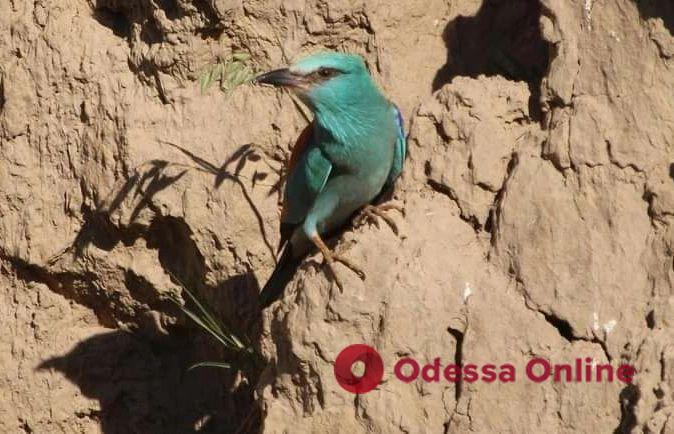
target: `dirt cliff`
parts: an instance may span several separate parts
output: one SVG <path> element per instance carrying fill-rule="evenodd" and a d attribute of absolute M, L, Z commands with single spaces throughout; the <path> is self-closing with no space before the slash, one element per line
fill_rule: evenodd
<path fill-rule="evenodd" d="M 0 431 L 34 433 L 83 432 L 119 433 L 210 432 L 623 432 L 674 433 L 674 4 L 669 0 L 432 0 L 386 1 L 89 0 L 0 1 L 0 324 Z M 365 267 L 365 282 L 340 266 L 346 290 L 340 293 L 320 266 L 320 255 L 306 259 L 280 301 L 259 316 L 254 298 L 275 264 L 281 167 L 306 119 L 287 94 L 246 84 L 222 93 L 215 85 L 202 91 L 198 81 L 217 63 L 244 51 L 257 71 L 282 66 L 305 53 L 327 48 L 360 53 L 383 91 L 402 108 L 408 133 L 409 157 L 393 198 L 406 207 L 405 217 L 392 213 L 402 230 L 396 236 L 386 224 L 349 227 L 338 237 L 337 246 Z M 521 377 L 526 362 L 537 356 L 559 363 L 590 357 L 593 363 L 630 364 L 638 371 L 633 383 L 533 383 L 520 377 L 514 383 L 397 381 L 392 366 L 403 356 L 426 362 L 515 364 Z M 185 371 L 193 361 L 229 357 L 211 338 L 195 328 L 169 299 L 179 289 L 181 280 L 253 341 L 268 363 L 261 369 Z M 346 345 L 360 342 L 376 347 L 385 362 L 384 381 L 375 391 L 357 397 L 339 387 L 332 372 L 335 358 Z"/>

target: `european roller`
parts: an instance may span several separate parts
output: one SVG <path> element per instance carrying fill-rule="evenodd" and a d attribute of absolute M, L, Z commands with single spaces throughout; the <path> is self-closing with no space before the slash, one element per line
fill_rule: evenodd
<path fill-rule="evenodd" d="M 380 216 L 391 225 L 392 221 L 383 211 L 393 208 L 403 210 L 396 205 L 386 204 L 372 207 L 371 202 L 384 190 L 391 186 L 401 173 L 406 152 L 406 143 L 401 113 L 377 88 L 360 56 L 342 53 L 328 52 L 313 55 L 300 60 L 289 67 L 268 72 L 257 77 L 255 82 L 286 88 L 295 93 L 313 112 L 315 118 L 302 133 L 292 151 L 287 172 L 280 226 L 282 254 L 272 275 L 260 293 L 260 304 L 263 309 L 278 298 L 293 275 L 300 261 L 315 247 L 321 252 L 337 286 L 343 291 L 343 284 L 335 271 L 334 264 L 339 261 L 364 279 L 365 275 L 361 268 L 345 257 L 329 249 L 323 238 L 343 226 L 359 210 L 368 217 Z"/>

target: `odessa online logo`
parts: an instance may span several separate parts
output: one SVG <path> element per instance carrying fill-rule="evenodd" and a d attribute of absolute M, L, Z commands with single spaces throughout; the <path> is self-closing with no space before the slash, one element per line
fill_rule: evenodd
<path fill-rule="evenodd" d="M 496 364 L 488 363 L 481 365 L 470 363 L 458 365 L 454 364 L 442 365 L 439 357 L 422 366 L 413 358 L 406 357 L 398 360 L 393 369 L 395 377 L 402 382 L 409 383 L 420 378 L 426 382 L 438 382 L 442 379 L 452 383 L 481 381 L 487 383 L 497 382 L 508 383 L 519 381 L 515 364 L 509 363 Z M 548 381 L 557 382 L 595 383 L 619 381 L 630 384 L 636 372 L 633 366 L 625 364 L 617 366 L 598 363 L 589 357 L 574 359 L 572 363 L 553 364 L 545 358 L 537 357 L 528 361 L 525 367 L 524 378 L 534 383 L 540 383 Z M 354 394 L 364 394 L 374 389 L 380 384 L 383 377 L 384 367 L 382 359 L 378 352 L 371 347 L 363 344 L 355 344 L 346 347 L 338 355 L 334 365 L 334 375 L 341 387 Z"/>

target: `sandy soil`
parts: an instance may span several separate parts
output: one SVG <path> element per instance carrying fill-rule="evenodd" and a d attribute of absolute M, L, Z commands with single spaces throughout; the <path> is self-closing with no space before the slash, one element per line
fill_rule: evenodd
<path fill-rule="evenodd" d="M 674 4 L 669 0 L 412 0 L 402 1 L 72 0 L 0 1 L 0 325 L 0 433 L 366 432 L 674 433 Z M 347 288 L 341 294 L 322 270 L 319 255 L 304 262 L 282 300 L 259 316 L 253 300 L 274 266 L 277 239 L 279 170 L 306 119 L 286 94 L 245 84 L 226 95 L 215 86 L 202 93 L 197 82 L 209 65 L 243 50 L 256 70 L 274 68 L 322 47 L 363 54 L 379 86 L 402 108 L 409 133 L 409 160 L 393 195 L 407 215 L 392 214 L 402 229 L 398 237 L 384 224 L 348 228 L 335 242 L 367 270 L 364 282 L 340 267 Z M 533 383 L 520 376 L 514 383 L 398 381 L 392 367 L 403 356 L 425 363 L 513 363 L 521 375 L 527 362 L 538 356 L 559 364 L 589 357 L 594 363 L 631 364 L 638 371 L 633 383 Z M 195 328 L 167 298 L 179 289 L 173 275 L 210 302 L 226 321 L 247 333 L 268 362 L 263 369 L 185 371 L 193 361 L 228 358 L 211 338 Z M 362 342 L 376 347 L 384 360 L 384 384 L 358 398 L 339 387 L 332 372 L 335 359 L 345 345 Z"/>

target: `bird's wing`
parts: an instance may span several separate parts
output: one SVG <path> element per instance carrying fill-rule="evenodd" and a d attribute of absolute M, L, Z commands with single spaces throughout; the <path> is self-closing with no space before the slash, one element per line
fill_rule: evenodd
<path fill-rule="evenodd" d="M 292 147 L 290 158 L 288 161 L 287 173 L 291 172 L 295 166 L 296 166 L 300 156 L 305 152 L 308 144 L 313 136 L 314 123 L 312 122 L 306 126 L 297 139 L 293 148 Z"/>
<path fill-rule="evenodd" d="M 280 228 L 281 236 L 279 247 L 280 249 L 290 237 L 297 226 L 303 222 L 311 206 L 324 187 L 332 170 L 332 164 L 324 155 L 319 147 L 315 144 L 313 130 L 314 124 L 310 123 L 301 134 L 293 148 L 288 167 L 288 174 L 285 189 Z"/>
<path fill-rule="evenodd" d="M 401 173 L 403 168 L 403 164 L 406 157 L 406 137 L 402 115 L 397 106 L 393 105 L 393 116 L 395 116 L 395 120 L 398 131 L 395 147 L 393 164 L 387 178 L 386 185 L 391 186 Z"/>

